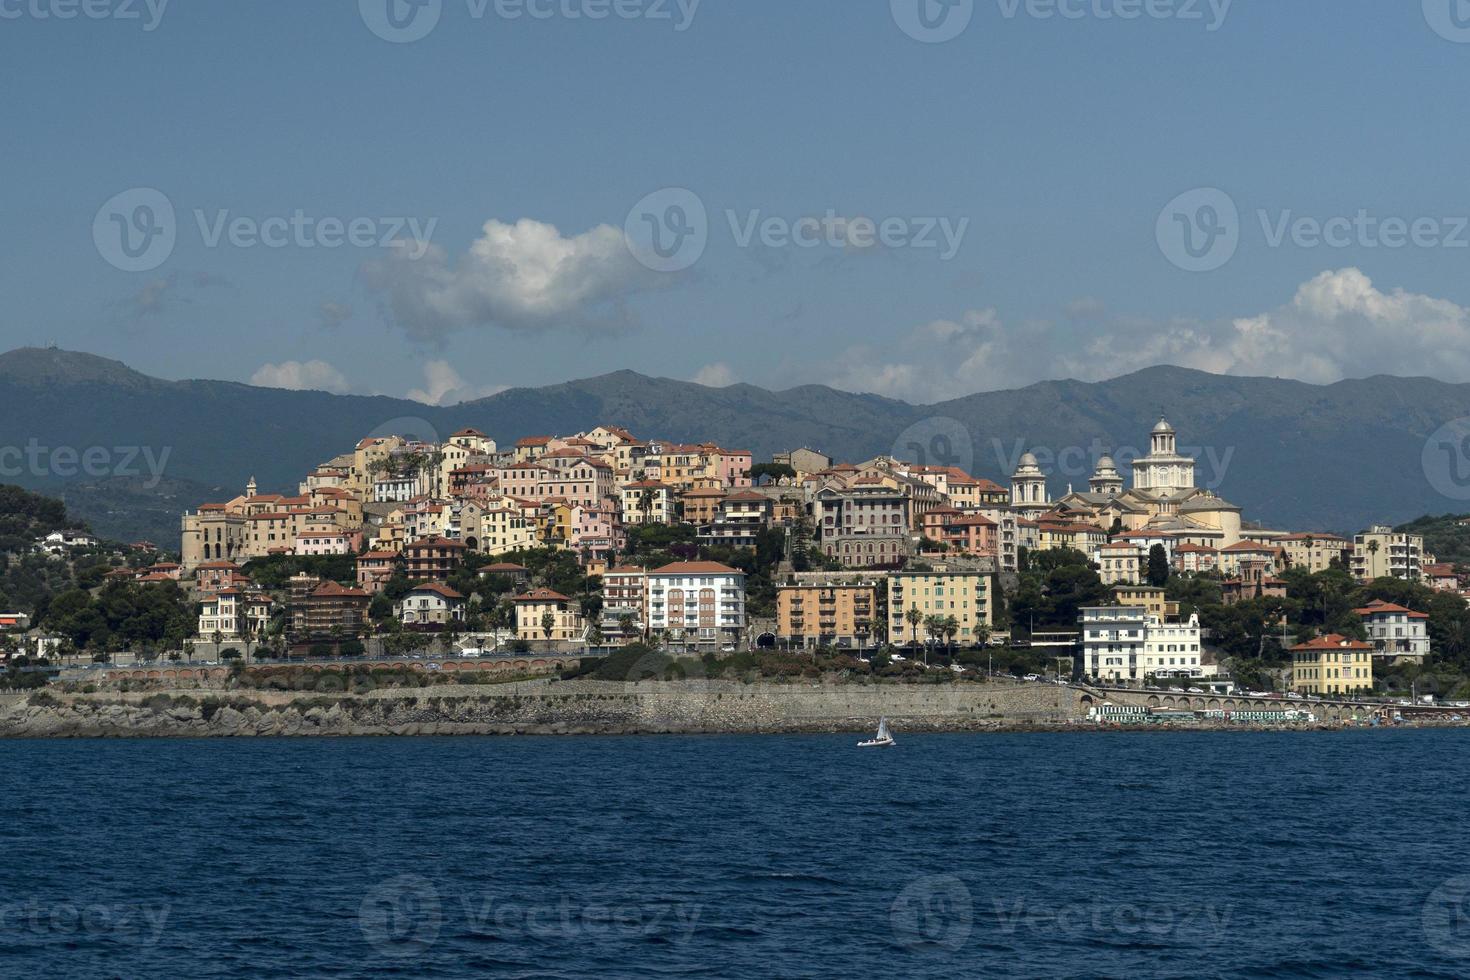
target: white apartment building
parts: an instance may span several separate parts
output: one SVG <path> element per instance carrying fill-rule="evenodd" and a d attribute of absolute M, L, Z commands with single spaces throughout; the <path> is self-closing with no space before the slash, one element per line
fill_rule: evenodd
<path fill-rule="evenodd" d="M 1423 660 L 1429 653 L 1430 643 L 1427 631 L 1428 614 L 1415 612 L 1395 604 L 1375 600 L 1364 607 L 1353 611 L 1362 619 L 1376 656 L 1387 657 L 1390 664 L 1403 659 Z"/>
<path fill-rule="evenodd" d="M 1087 675 L 1111 683 L 1141 683 L 1150 677 L 1213 677 L 1216 668 L 1202 665 L 1201 629 L 1198 617 L 1193 615 L 1187 620 L 1164 619 L 1150 614 L 1142 606 L 1085 607 L 1081 615 L 1084 668 Z"/>
<path fill-rule="evenodd" d="M 714 562 L 679 562 L 649 572 L 646 579 L 648 628 L 684 649 L 712 650 L 737 646 L 745 630 L 745 572 Z"/>
<path fill-rule="evenodd" d="M 1147 610 L 1141 606 L 1083 607 L 1080 617 L 1085 675 L 1106 681 L 1117 682 L 1141 678 L 1148 622 Z"/>
<path fill-rule="evenodd" d="M 1164 621 L 1152 616 L 1147 619 L 1143 663 L 1141 680 L 1150 676 L 1161 677 L 1184 677 L 1195 678 L 1214 675 L 1216 669 L 1204 667 L 1201 662 L 1201 631 L 1198 615 L 1193 615 L 1186 621 Z"/>
<path fill-rule="evenodd" d="M 238 640 L 243 636 L 242 626 L 248 625 L 252 639 L 263 637 L 270 623 L 272 600 L 264 593 L 248 593 L 236 588 L 227 588 L 201 600 L 198 633 L 204 640 L 212 640 L 217 632 L 223 642 Z"/>

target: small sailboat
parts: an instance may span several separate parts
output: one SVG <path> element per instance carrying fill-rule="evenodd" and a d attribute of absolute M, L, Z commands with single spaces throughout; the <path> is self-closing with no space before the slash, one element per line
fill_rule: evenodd
<path fill-rule="evenodd" d="M 875 737 L 869 740 L 858 743 L 858 747 L 893 747 L 896 743 L 889 730 L 885 716 L 880 721 Z"/>

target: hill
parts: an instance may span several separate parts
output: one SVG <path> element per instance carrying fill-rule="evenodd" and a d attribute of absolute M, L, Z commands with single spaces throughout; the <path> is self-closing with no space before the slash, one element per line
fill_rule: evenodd
<path fill-rule="evenodd" d="M 1437 561 L 1470 568 L 1470 526 L 1460 522 L 1470 521 L 1470 515 L 1453 514 L 1436 517 L 1426 516 L 1399 526 L 1398 531 L 1423 536 L 1425 550 L 1434 555 Z"/>
<path fill-rule="evenodd" d="M 0 448 L 36 449 L 18 468 L 15 454 L 0 458 L 0 477 L 61 496 L 101 533 L 125 540 L 146 537 L 170 545 L 179 510 L 240 491 L 252 474 L 268 490 L 292 490 L 305 471 L 371 433 L 402 432 L 442 436 L 471 424 L 505 443 L 532 434 L 578 431 L 602 423 L 622 425 L 645 437 L 712 440 L 768 458 L 775 451 L 808 445 L 849 461 L 887 453 L 962 466 L 1004 483 L 1023 450 L 1039 451 L 1055 495 L 1084 485 L 1097 455 L 1108 450 L 1124 458 L 1146 451 L 1149 428 L 1164 413 L 1178 430 L 1181 447 L 1199 459 L 1199 479 L 1264 523 L 1297 530 L 1356 531 L 1373 522 L 1394 523 L 1454 508 L 1426 477 L 1421 459 L 1428 436 L 1444 423 L 1470 414 L 1470 386 L 1409 378 L 1379 377 L 1324 386 L 1274 379 L 1229 377 L 1164 366 L 1105 382 L 1051 381 L 1012 391 L 979 393 L 925 407 L 813 385 L 775 392 L 749 385 L 713 388 L 625 371 L 539 388 L 513 389 L 485 399 L 442 409 L 400 399 L 267 389 L 223 381 L 167 381 L 145 376 L 116 361 L 61 350 L 28 348 L 0 355 Z M 95 450 L 90 468 L 77 463 L 87 450 Z"/>

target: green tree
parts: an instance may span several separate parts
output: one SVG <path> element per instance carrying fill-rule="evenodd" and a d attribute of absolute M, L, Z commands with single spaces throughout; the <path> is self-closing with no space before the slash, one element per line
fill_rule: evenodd
<path fill-rule="evenodd" d="M 911 634 L 913 645 L 918 646 L 918 627 L 923 620 L 923 615 L 916 606 L 913 606 L 904 613 L 904 618 L 911 629 Z"/>
<path fill-rule="evenodd" d="M 1157 588 L 1165 586 L 1169 579 L 1170 569 L 1166 549 L 1161 544 L 1155 544 L 1149 549 L 1147 567 L 1147 580 L 1148 584 Z"/>

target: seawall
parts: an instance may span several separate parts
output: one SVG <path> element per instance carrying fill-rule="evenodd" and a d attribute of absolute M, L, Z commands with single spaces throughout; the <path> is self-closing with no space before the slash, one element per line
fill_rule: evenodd
<path fill-rule="evenodd" d="M 985 731 L 1006 728 L 1064 726 L 1084 716 L 1077 691 L 1048 685 L 817 685 L 721 682 L 645 682 L 637 684 L 573 681 L 378 690 L 363 694 L 316 695 L 278 691 L 181 690 L 125 693 L 0 695 L 0 738 L 119 737 L 376 736 L 546 734 L 778 733 L 871 732 L 879 716 L 887 716 L 897 732 Z"/>

